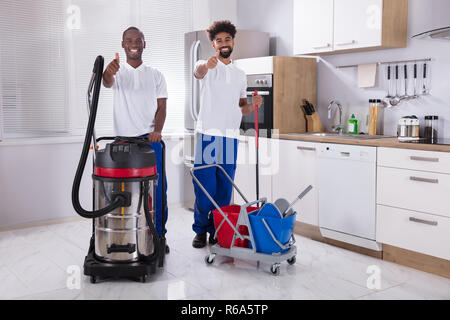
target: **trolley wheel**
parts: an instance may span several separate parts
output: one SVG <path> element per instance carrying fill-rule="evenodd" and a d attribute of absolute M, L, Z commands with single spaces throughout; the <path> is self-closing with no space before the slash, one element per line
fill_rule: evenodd
<path fill-rule="evenodd" d="M 280 273 L 280 264 L 276 264 L 278 263 L 274 264 L 270 267 L 272 268 L 270 269 L 272 274 L 278 276 Z"/>
<path fill-rule="evenodd" d="M 98 279 L 94 276 L 91 276 L 90 278 L 90 282 L 93 284 L 95 284 L 97 280 Z"/>
<path fill-rule="evenodd" d="M 291 265 L 295 264 L 296 260 L 296 256 L 294 256 L 286 261 L 289 263 L 287 264 Z"/>
<path fill-rule="evenodd" d="M 214 263 L 215 258 L 215 254 L 210 254 L 206 256 L 205 259 L 206 264 L 208 264 L 209 265 Z"/>

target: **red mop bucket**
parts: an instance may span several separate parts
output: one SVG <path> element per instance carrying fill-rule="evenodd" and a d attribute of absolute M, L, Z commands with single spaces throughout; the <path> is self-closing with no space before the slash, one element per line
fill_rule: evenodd
<path fill-rule="evenodd" d="M 217 237 L 218 243 L 222 248 L 230 248 L 234 233 L 234 231 L 227 221 L 225 221 L 217 233 Z M 241 208 L 241 206 L 237 205 L 230 205 L 220 208 L 222 210 L 233 225 L 236 226 Z M 216 231 L 224 219 L 221 213 L 216 209 L 213 211 L 214 223 Z M 238 237 L 235 241 L 234 246 L 238 247 L 249 248 L 249 243 L 248 239 L 242 240 Z M 241 235 L 248 235 L 248 230 L 246 226 L 240 226 L 238 230 Z M 247 213 L 249 213 L 259 209 L 258 207 L 247 207 Z"/>

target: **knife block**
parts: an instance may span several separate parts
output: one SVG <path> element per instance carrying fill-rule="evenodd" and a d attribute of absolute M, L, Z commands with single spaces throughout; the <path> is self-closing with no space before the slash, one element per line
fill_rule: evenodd
<path fill-rule="evenodd" d="M 316 112 L 311 115 L 305 115 L 307 122 L 307 132 L 317 133 L 318 132 L 324 132 L 324 129 L 321 121 L 319 116 L 317 112 Z"/>

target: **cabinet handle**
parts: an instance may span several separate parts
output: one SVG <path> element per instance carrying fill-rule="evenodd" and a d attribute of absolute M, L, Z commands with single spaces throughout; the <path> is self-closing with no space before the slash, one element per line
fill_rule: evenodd
<path fill-rule="evenodd" d="M 429 183 L 438 184 L 439 182 L 439 180 L 437 179 L 433 179 L 423 178 L 411 176 L 410 179 L 412 181 L 424 182 Z"/>
<path fill-rule="evenodd" d="M 298 151 L 299 150 L 310 151 L 316 151 L 316 148 L 310 147 L 305 147 L 297 146 Z"/>
<path fill-rule="evenodd" d="M 439 158 L 420 157 L 416 156 L 412 156 L 411 155 L 410 160 L 417 161 L 434 162 L 439 162 Z"/>
<path fill-rule="evenodd" d="M 314 47 L 312 48 L 316 50 L 320 49 L 323 49 L 331 47 L 331 45 L 332 44 L 328 43 L 324 46 L 320 46 Z"/>
<path fill-rule="evenodd" d="M 356 44 L 358 42 L 355 40 L 350 41 L 352 42 L 337 43 L 337 46 L 343 46 Z"/>
<path fill-rule="evenodd" d="M 439 225 L 437 221 L 429 221 L 416 218 L 412 217 L 409 217 L 409 221 L 419 223 L 435 226 Z"/>

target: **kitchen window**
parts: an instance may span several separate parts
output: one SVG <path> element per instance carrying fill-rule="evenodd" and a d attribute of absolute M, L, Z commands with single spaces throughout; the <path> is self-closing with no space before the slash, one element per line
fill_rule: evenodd
<path fill-rule="evenodd" d="M 114 57 L 115 51 L 120 54 L 121 61 L 126 62 L 121 43 L 122 32 L 129 26 L 136 26 L 144 32 L 147 44 L 143 57 L 144 62 L 160 70 L 166 78 L 169 95 L 165 128 L 166 133 L 183 128 L 185 86 L 184 81 L 184 33 L 192 30 L 192 1 L 178 0 L 135 0 L 131 1 L 111 0 L 98 0 L 94 1 L 82 0 L 25 0 L 19 1 L 3 0 L 0 15 L 0 117 L 0 132 L 3 131 L 3 138 L 17 138 L 83 135 L 87 124 L 86 92 L 96 55 L 103 55 L 105 59 L 105 67 Z M 96 126 L 98 134 L 109 135 L 113 133 L 112 90 L 102 87 L 99 103 Z"/>

